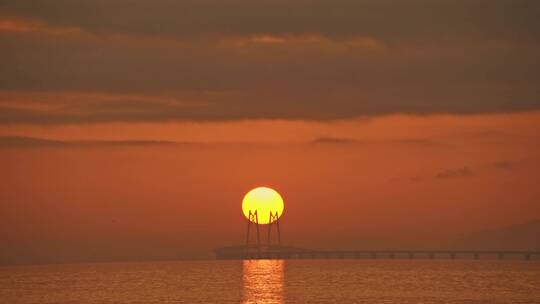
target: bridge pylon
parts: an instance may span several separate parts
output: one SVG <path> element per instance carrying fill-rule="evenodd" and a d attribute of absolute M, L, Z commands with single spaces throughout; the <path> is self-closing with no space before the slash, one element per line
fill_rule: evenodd
<path fill-rule="evenodd" d="M 267 245 L 270 246 L 271 244 L 271 236 L 272 226 L 275 225 L 276 227 L 277 233 L 277 237 L 278 245 L 281 245 L 281 238 L 279 224 L 279 216 L 277 211 L 273 214 L 270 210 L 270 215 L 268 227 L 268 238 Z"/>
<path fill-rule="evenodd" d="M 256 231 L 257 248 L 261 249 L 260 248 L 260 239 L 259 222 L 258 217 L 257 210 L 253 211 L 249 210 L 249 213 L 247 226 L 246 245 L 246 249 L 249 248 L 250 244 L 250 228 L 252 223 L 256 224 L 255 225 Z"/>

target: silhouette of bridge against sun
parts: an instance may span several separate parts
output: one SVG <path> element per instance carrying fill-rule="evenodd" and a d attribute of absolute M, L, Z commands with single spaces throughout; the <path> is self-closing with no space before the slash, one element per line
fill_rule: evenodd
<path fill-rule="evenodd" d="M 376 259 L 380 258 L 389 259 L 428 259 L 443 258 L 447 259 L 468 258 L 472 259 L 489 258 L 503 259 L 508 258 L 521 258 L 528 260 L 535 258 L 540 258 L 540 251 L 497 250 L 314 250 L 284 246 L 233 246 L 218 248 L 214 250 L 217 259 Z"/>
<path fill-rule="evenodd" d="M 224 247 L 214 249 L 216 259 L 376 259 L 380 258 L 389 259 L 427 259 L 444 258 L 448 259 L 467 258 L 473 259 L 490 258 L 502 259 L 509 258 L 521 258 L 527 260 L 535 258 L 540 258 L 540 251 L 526 250 L 445 250 L 441 249 L 437 250 L 417 250 L 411 249 L 405 250 L 401 249 L 385 250 L 314 250 L 281 245 L 281 233 L 279 223 L 279 217 L 277 212 L 274 213 L 270 211 L 267 229 L 268 236 L 266 244 L 261 243 L 259 217 L 256 211 L 249 210 L 247 218 L 247 233 L 245 245 Z M 251 225 L 255 225 L 256 239 L 255 245 L 250 243 Z M 277 231 L 277 241 L 272 245 L 271 231 L 274 226 Z"/>

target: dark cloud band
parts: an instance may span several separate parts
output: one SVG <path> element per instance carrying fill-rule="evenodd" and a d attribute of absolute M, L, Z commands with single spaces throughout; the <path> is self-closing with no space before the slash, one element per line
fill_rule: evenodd
<path fill-rule="evenodd" d="M 262 118 L 324 120 L 397 113 L 476 113 L 539 110 L 540 105 L 538 84 L 540 80 L 540 29 L 538 16 L 540 5 L 537 1 L 271 1 L 85 1 L 28 1 L 0 2 L 0 91 L 16 93 L 0 96 L 0 123 L 73 123 L 123 121 L 223 120 Z M 141 96 L 135 99 L 125 98 L 132 95 Z M 51 96 L 59 95 L 60 102 Z"/>

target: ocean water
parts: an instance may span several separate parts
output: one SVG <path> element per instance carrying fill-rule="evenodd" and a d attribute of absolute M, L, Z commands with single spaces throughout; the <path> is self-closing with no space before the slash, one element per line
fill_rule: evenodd
<path fill-rule="evenodd" d="M 255 260 L 251 261 L 192 261 L 137 263 L 115 263 L 0 267 L 0 303 L 44 304 L 49 303 L 143 303 L 147 304 L 162 303 L 417 303 L 540 303 L 540 261 L 496 260 Z"/>

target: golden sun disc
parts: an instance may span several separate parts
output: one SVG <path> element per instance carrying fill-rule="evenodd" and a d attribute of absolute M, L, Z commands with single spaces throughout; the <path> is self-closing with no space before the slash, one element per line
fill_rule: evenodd
<path fill-rule="evenodd" d="M 261 224 L 267 224 L 271 223 L 270 218 L 270 213 L 275 214 L 277 211 L 278 219 L 282 215 L 284 208 L 284 203 L 280 194 L 272 188 L 264 187 L 259 187 L 251 190 L 245 195 L 242 204 L 243 213 L 249 220 L 249 213 L 257 211 L 258 223 Z M 252 222 L 256 222 L 253 219 Z"/>

